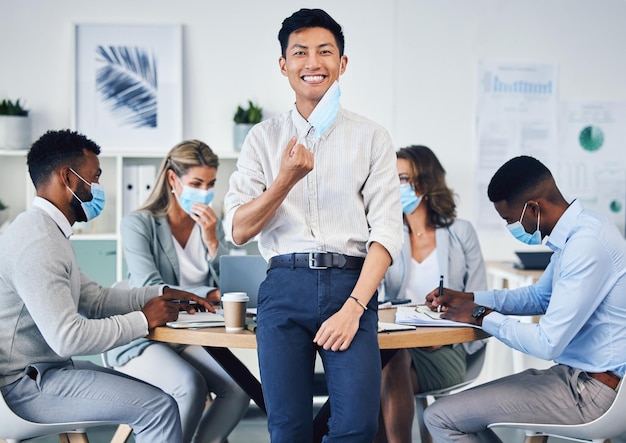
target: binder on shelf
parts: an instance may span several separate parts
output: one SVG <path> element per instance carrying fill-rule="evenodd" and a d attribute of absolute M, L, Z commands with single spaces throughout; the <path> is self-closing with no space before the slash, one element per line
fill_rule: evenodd
<path fill-rule="evenodd" d="M 138 165 L 138 184 L 139 192 L 138 196 L 139 198 L 137 206 L 143 205 L 147 199 L 152 190 L 155 181 L 156 175 L 156 166 L 150 164 Z"/>
<path fill-rule="evenodd" d="M 126 215 L 131 212 L 139 206 L 139 166 L 135 165 L 125 165 L 123 168 L 123 193 L 122 197 L 123 207 L 123 215 Z"/>
<path fill-rule="evenodd" d="M 125 165 L 123 172 L 123 216 L 133 211 L 145 202 L 151 191 L 156 177 L 156 166 L 149 164 L 144 164 L 140 165 Z"/>

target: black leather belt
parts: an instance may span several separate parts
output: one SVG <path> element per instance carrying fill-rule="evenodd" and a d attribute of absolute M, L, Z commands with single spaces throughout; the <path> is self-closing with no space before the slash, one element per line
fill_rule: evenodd
<path fill-rule="evenodd" d="M 319 252 L 313 252 L 309 253 L 296 253 L 279 255 L 270 258 L 268 265 L 268 269 L 279 268 L 298 268 L 323 269 L 331 268 L 350 269 L 361 269 L 364 262 L 364 258 L 335 253 Z"/>

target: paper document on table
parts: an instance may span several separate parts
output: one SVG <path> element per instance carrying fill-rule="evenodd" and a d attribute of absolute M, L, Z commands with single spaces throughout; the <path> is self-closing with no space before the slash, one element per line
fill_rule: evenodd
<path fill-rule="evenodd" d="M 396 312 L 395 323 L 419 326 L 432 326 L 455 327 L 469 327 L 480 328 L 479 326 L 471 324 L 457 322 L 450 320 L 439 318 L 440 313 L 428 310 L 430 309 L 424 305 L 414 307 L 398 307 Z M 427 310 L 431 312 L 426 312 Z"/>
<path fill-rule="evenodd" d="M 173 328 L 195 328 L 218 327 L 225 325 L 224 318 L 223 316 L 209 312 L 196 312 L 194 315 L 186 312 L 180 312 L 177 320 L 165 323 L 167 326 Z"/>
<path fill-rule="evenodd" d="M 428 306 L 424 305 L 417 305 L 415 308 L 416 311 L 427 315 L 434 319 L 440 320 L 441 318 L 441 312 L 434 311 L 429 308 Z"/>
<path fill-rule="evenodd" d="M 378 332 L 391 332 L 398 331 L 415 330 L 416 327 L 412 325 L 392 323 L 386 322 L 382 322 L 378 321 Z"/>

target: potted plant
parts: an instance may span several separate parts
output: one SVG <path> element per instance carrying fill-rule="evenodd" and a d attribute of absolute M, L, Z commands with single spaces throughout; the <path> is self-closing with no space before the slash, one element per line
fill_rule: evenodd
<path fill-rule="evenodd" d="M 19 99 L 14 102 L 4 98 L 0 103 L 0 149 L 27 149 L 31 142 L 31 128 L 29 115 L 29 111 L 24 108 Z"/>
<path fill-rule="evenodd" d="M 239 105 L 233 119 L 235 123 L 233 135 L 234 145 L 235 151 L 240 152 L 244 139 L 251 128 L 262 120 L 263 112 L 262 108 L 256 105 L 250 100 L 248 102 L 248 107 L 245 109 Z"/>

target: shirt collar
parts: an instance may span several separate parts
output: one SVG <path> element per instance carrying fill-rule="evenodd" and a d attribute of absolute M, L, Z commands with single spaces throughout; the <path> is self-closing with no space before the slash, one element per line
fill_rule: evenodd
<path fill-rule="evenodd" d="M 63 213 L 53 204 L 49 201 L 41 197 L 36 196 L 33 202 L 33 206 L 37 207 L 41 209 L 52 218 L 66 237 L 69 238 L 73 233 L 72 227 L 67 219 Z"/>
<path fill-rule="evenodd" d="M 546 244 L 549 247 L 554 250 L 559 250 L 564 247 L 570 233 L 574 226 L 579 215 L 584 209 L 582 205 L 578 200 L 574 200 L 559 219 L 553 229 Z"/>
<path fill-rule="evenodd" d="M 305 139 L 312 127 L 308 121 L 301 115 L 297 108 L 295 102 L 292 107 L 291 115 L 293 123 L 296 129 L 297 135 L 299 141 Z"/>
<path fill-rule="evenodd" d="M 295 102 L 292 107 L 291 114 L 292 121 L 296 129 L 298 140 L 299 143 L 303 141 L 309 134 L 313 127 L 300 113 L 297 108 Z M 341 106 L 340 106 L 335 120 L 330 127 L 321 137 L 321 139 L 325 139 L 331 131 L 330 132 L 330 128 L 334 127 L 342 114 L 343 110 Z"/>

